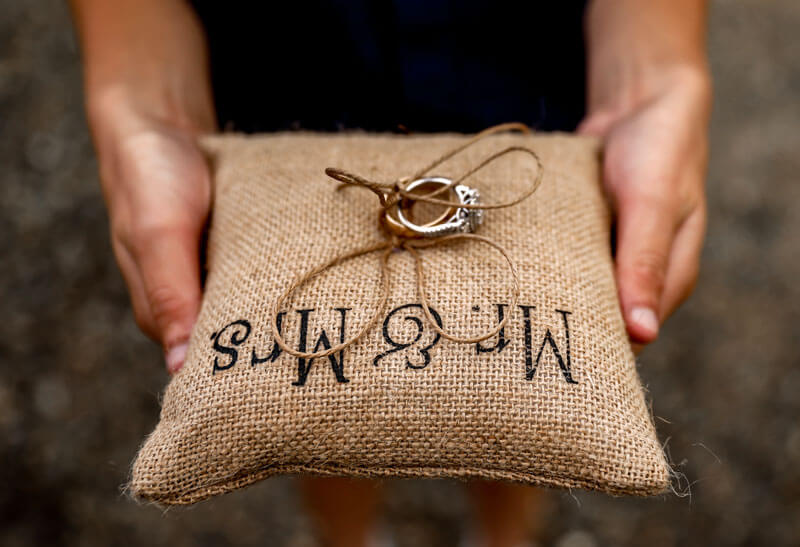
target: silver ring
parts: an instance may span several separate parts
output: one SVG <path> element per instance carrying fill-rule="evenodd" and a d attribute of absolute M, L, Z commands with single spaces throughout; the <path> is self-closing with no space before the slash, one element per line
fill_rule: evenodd
<path fill-rule="evenodd" d="M 473 233 L 483 221 L 483 210 L 478 208 L 457 208 L 449 218 L 432 225 L 417 225 L 406 218 L 403 212 L 403 207 L 398 207 L 396 212 L 397 220 L 409 230 L 420 236 L 429 237 L 438 237 L 458 233 Z M 406 191 L 411 191 L 422 185 L 434 183 L 451 187 L 455 193 L 460 204 L 465 205 L 471 205 L 478 204 L 480 195 L 477 189 L 474 189 L 462 184 L 452 186 L 452 180 L 445 177 L 424 177 L 413 181 L 406 186 Z"/>

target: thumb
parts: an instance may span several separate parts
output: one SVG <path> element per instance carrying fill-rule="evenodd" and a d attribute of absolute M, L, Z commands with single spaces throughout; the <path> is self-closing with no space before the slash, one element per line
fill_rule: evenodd
<path fill-rule="evenodd" d="M 168 371 L 173 374 L 182 368 L 188 347 L 188 341 L 199 310 L 202 292 L 201 287 L 199 258 L 200 226 L 174 224 L 150 231 L 140 244 L 138 263 L 150 314 L 163 347 Z"/>
<path fill-rule="evenodd" d="M 655 196 L 638 193 L 617 197 L 617 231 L 616 272 L 621 304 L 628 331 L 633 342 L 646 343 L 652 342 L 657 337 L 660 321 L 659 310 L 675 228 L 670 205 L 667 200 Z"/>
<path fill-rule="evenodd" d="M 605 135 L 610 130 L 612 126 L 617 120 L 618 116 L 613 112 L 606 110 L 601 110 L 587 116 L 576 128 L 576 133 L 583 135 L 601 137 Z"/>

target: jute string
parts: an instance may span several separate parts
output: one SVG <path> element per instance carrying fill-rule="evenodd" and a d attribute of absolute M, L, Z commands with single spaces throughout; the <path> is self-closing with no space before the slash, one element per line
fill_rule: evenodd
<path fill-rule="evenodd" d="M 423 262 L 419 250 L 463 240 L 468 240 L 486 244 L 497 250 L 507 262 L 512 280 L 512 296 L 511 309 L 515 309 L 520 293 L 519 282 L 515 264 L 501 245 L 489 238 L 471 233 L 462 233 L 421 239 L 405 237 L 385 231 L 385 241 L 378 242 L 338 255 L 329 261 L 314 268 L 296 280 L 274 301 L 270 315 L 270 328 L 274 340 L 285 352 L 296 357 L 309 359 L 325 357 L 343 350 L 358 341 L 375 326 L 389 299 L 391 270 L 389 266 L 389 258 L 395 249 L 408 251 L 415 260 L 417 287 L 421 308 L 431 328 L 444 338 L 457 343 L 476 343 L 487 339 L 497 334 L 506 326 L 511 314 L 506 314 L 495 327 L 484 333 L 473 337 L 458 337 L 439 327 L 431 312 L 427 299 Z M 431 192 L 421 195 L 409 192 L 406 188 L 409 183 L 422 177 L 441 164 L 481 140 L 491 135 L 508 131 L 531 132 L 526 125 L 519 123 L 505 123 L 488 128 L 442 155 L 413 175 L 389 182 L 373 181 L 338 168 L 327 168 L 324 173 L 341 183 L 338 189 L 352 186 L 364 188 L 376 194 L 383 210 L 382 214 L 401 200 L 406 200 L 466 209 L 498 209 L 514 206 L 531 196 L 540 185 L 543 177 L 543 165 L 537 154 L 529 148 L 518 146 L 510 146 L 488 156 L 459 177 Z M 380 299 L 370 319 L 350 338 L 325 350 L 316 352 L 303 352 L 290 347 L 278 329 L 277 320 L 281 308 L 290 295 L 318 275 L 344 262 L 377 251 L 382 251 L 380 262 L 381 280 Z M 435 197 L 459 184 L 502 156 L 515 152 L 529 154 L 537 164 L 536 176 L 528 188 L 518 196 L 506 202 L 465 204 Z"/>

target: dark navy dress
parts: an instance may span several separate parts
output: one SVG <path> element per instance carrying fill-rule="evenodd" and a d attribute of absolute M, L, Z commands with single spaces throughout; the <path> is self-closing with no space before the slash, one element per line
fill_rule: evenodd
<path fill-rule="evenodd" d="M 586 0 L 551 2 L 496 0 L 316 0 L 290 2 L 195 0 L 193 4 L 208 33 L 216 109 L 221 127 L 245 132 L 272 131 L 292 128 L 329 131 L 350 128 L 384 131 L 450 131 L 473 132 L 504 121 L 522 121 L 539 130 L 573 130 L 584 114 L 585 90 L 585 61 L 582 22 Z"/>

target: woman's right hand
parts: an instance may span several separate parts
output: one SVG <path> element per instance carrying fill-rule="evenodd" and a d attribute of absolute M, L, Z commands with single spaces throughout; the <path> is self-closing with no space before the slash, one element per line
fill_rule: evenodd
<path fill-rule="evenodd" d="M 211 191 L 208 165 L 197 145 L 195 132 L 160 121 L 144 119 L 137 113 L 128 111 L 128 107 L 112 100 L 112 104 L 98 106 L 92 116 L 103 129 L 96 132 L 103 141 L 97 144 L 102 187 L 110 215 L 112 248 L 128 287 L 137 323 L 144 332 L 162 344 L 169 373 L 175 373 L 183 363 L 190 333 L 198 312 L 201 299 L 201 266 L 199 260 L 202 234 L 209 212 Z"/>
<path fill-rule="evenodd" d="M 216 131 L 204 32 L 187 1 L 181 0 L 70 0 L 83 48 L 87 113 L 98 158 L 102 186 L 110 217 L 112 247 L 129 289 L 136 320 L 143 331 L 162 344 L 169 373 L 175 373 L 183 365 L 187 344 L 202 299 L 200 245 L 211 202 L 211 186 L 208 166 L 195 140 L 199 135 Z"/>

